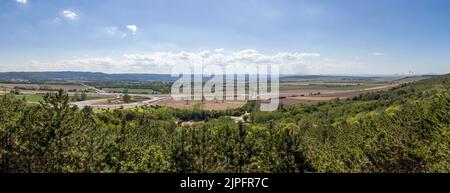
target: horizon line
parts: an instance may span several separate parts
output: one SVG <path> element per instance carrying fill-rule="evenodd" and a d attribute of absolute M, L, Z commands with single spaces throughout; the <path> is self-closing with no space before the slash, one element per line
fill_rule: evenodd
<path fill-rule="evenodd" d="M 322 74 L 318 73 L 300 73 L 288 74 L 284 73 L 284 74 L 280 73 L 279 75 L 284 77 L 289 76 L 415 76 L 438 75 L 442 75 L 449 74 L 450 72 L 448 73 L 437 73 L 432 72 L 428 73 L 416 73 L 412 74 L 404 73 L 347 73 L 349 74 L 341 73 L 332 74 L 326 73 Z M 167 75 L 171 76 L 171 73 L 150 73 L 128 72 L 111 72 L 89 71 L 82 71 L 60 70 L 56 70 L 54 71 L 0 71 L 0 73 L 71 73 L 97 73 L 113 75 L 117 74 L 128 75 Z"/>

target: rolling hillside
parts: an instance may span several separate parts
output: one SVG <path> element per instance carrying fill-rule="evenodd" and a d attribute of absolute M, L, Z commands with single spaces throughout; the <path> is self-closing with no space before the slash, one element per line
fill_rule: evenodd
<path fill-rule="evenodd" d="M 109 74 L 97 72 L 81 72 L 64 71 L 60 72 L 0 72 L 0 81 L 5 82 L 39 82 L 56 81 L 61 82 L 68 81 L 66 82 L 75 81 L 86 81 L 93 82 L 100 81 L 98 82 L 109 81 L 128 81 L 132 82 L 141 81 L 168 81 L 175 80 L 170 75 L 164 74 Z"/>

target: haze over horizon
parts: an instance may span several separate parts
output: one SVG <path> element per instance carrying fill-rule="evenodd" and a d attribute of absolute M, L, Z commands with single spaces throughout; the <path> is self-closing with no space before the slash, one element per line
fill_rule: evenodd
<path fill-rule="evenodd" d="M 235 0 L 215 2 L 204 0 L 185 1 L 179 0 L 132 0 L 126 1 L 112 0 L 107 2 L 96 0 L 5 0 L 0 2 L 0 23 L 3 27 L 0 31 L 0 71 L 84 71 L 114 73 L 170 73 L 173 65 L 200 64 L 234 65 L 256 64 L 281 64 L 281 74 L 360 74 L 442 74 L 450 72 L 450 19 L 450 2 L 443 0 L 416 0 L 412 1 L 402 0 L 356 1 L 352 0 L 332 1 L 309 1 Z"/>
<path fill-rule="evenodd" d="M 377 73 L 366 73 L 368 74 L 362 73 L 358 74 L 354 73 L 344 74 L 332 73 L 328 74 L 322 73 L 323 74 L 300 73 L 280 73 L 280 77 L 299 76 L 342 76 L 365 77 L 392 77 L 423 76 L 430 76 L 445 75 L 450 73 L 422 73 L 408 72 L 403 73 L 394 73 L 390 74 L 386 73 L 385 74 Z M 161 72 L 152 73 L 150 72 L 111 72 L 89 71 L 78 71 L 56 70 L 52 71 L 51 70 L 47 71 L 0 71 L 0 74 L 5 73 L 91 73 L 95 74 L 98 73 L 112 75 L 121 75 L 119 74 L 126 75 L 163 75 L 172 76 L 171 73 Z M 209 77 L 209 75 L 205 75 L 203 76 Z M 244 74 L 249 75 L 248 72 Z M 239 74 L 238 72 L 233 74 Z"/>

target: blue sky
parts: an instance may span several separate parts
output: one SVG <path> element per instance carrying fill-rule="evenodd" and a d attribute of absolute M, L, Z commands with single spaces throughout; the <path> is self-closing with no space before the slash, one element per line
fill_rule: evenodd
<path fill-rule="evenodd" d="M 450 73 L 450 1 L 446 0 L 226 0 L 219 1 L 205 0 L 1 0 L 0 8 L 0 71 L 24 71 L 69 70 L 114 72 L 142 72 L 143 68 L 148 72 L 166 72 L 170 65 L 187 62 L 198 62 L 198 58 L 207 57 L 207 61 L 214 61 L 218 58 L 224 63 L 244 58 L 253 60 L 253 62 L 263 61 L 283 64 L 287 73 L 330 74 L 402 74 L 411 71 L 415 73 Z"/>

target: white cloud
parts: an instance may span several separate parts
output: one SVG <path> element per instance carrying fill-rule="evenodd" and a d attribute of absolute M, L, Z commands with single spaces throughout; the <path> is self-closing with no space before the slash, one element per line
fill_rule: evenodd
<path fill-rule="evenodd" d="M 138 29 L 138 27 L 136 25 L 127 25 L 126 28 L 131 31 L 133 32 L 134 35 L 137 31 Z"/>
<path fill-rule="evenodd" d="M 185 51 L 175 52 L 154 52 L 146 54 L 126 54 L 116 57 L 82 57 L 60 61 L 34 62 L 35 66 L 29 66 L 28 70 L 37 68 L 47 70 L 95 71 L 115 73 L 121 72 L 142 73 L 171 73 L 172 66 L 183 65 L 191 65 L 204 63 L 206 65 L 216 65 L 223 66 L 227 65 L 246 66 L 252 64 L 258 65 L 259 64 L 277 64 L 281 65 L 281 73 L 310 73 L 310 70 L 321 70 L 320 64 L 316 66 L 317 62 L 314 60 L 320 59 L 320 53 L 314 53 L 283 52 L 271 54 L 260 53 L 259 51 L 251 49 L 246 49 L 233 52 L 218 52 L 215 50 L 212 52 L 208 50 L 197 52 L 189 52 Z M 113 27 L 111 33 L 115 32 Z"/>
<path fill-rule="evenodd" d="M 17 3 L 22 4 L 27 4 L 27 0 L 16 0 Z"/>
<path fill-rule="evenodd" d="M 66 18 L 70 20 L 74 20 L 77 19 L 78 15 L 78 14 L 72 11 L 68 10 L 64 10 L 63 12 L 62 10 L 62 15 Z"/>

